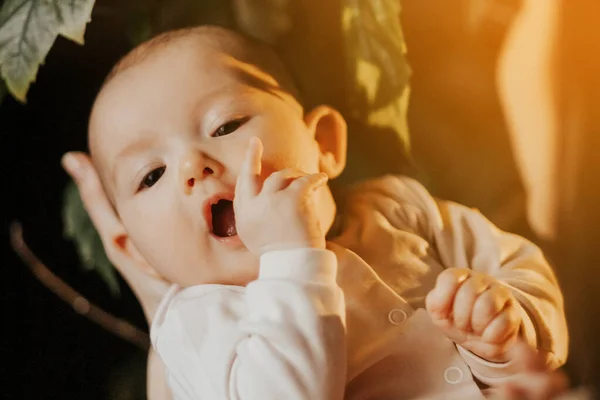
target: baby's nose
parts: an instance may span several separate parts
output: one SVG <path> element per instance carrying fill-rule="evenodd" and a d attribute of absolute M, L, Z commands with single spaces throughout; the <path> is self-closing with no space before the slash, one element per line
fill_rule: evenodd
<path fill-rule="evenodd" d="M 214 175 L 215 174 L 214 170 L 210 167 L 206 166 L 208 167 L 204 167 L 203 171 L 199 174 L 201 176 L 200 179 L 203 179 L 210 175 Z M 194 176 L 187 178 L 187 185 L 190 190 L 193 188 L 197 181 L 198 177 Z"/>
<path fill-rule="evenodd" d="M 195 186 L 197 184 L 210 176 L 214 176 L 218 178 L 223 172 L 223 168 L 221 164 L 212 158 L 201 152 L 196 150 L 188 152 L 181 161 L 181 167 L 180 172 L 182 187 L 186 194 L 191 194 L 192 190 Z"/>

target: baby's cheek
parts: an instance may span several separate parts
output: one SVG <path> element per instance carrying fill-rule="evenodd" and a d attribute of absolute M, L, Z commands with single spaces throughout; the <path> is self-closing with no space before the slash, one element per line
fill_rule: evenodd
<path fill-rule="evenodd" d="M 156 213 L 147 217 L 142 230 L 138 233 L 140 252 L 147 262 L 163 276 L 173 283 L 185 284 L 189 278 L 191 266 L 198 264 L 200 254 L 205 250 L 203 238 L 198 237 L 198 231 L 193 229 L 191 218 L 182 218 L 174 212 Z"/>
<path fill-rule="evenodd" d="M 181 227 L 177 226 L 178 217 L 171 212 L 160 208 L 160 202 L 156 202 L 157 207 L 152 207 L 148 204 L 139 202 L 128 209 L 123 210 L 122 218 L 130 238 L 144 258 L 149 262 L 155 261 L 157 254 L 167 253 L 171 253 L 173 242 L 179 234 Z"/>
<path fill-rule="evenodd" d="M 138 249 L 148 262 L 151 262 L 154 253 L 158 252 L 165 246 L 165 236 L 167 231 L 162 229 L 166 228 L 158 223 L 156 216 L 152 212 L 144 216 L 145 213 L 136 212 L 134 217 L 130 218 L 130 222 L 125 225 L 131 239 Z M 162 235 L 158 232 L 163 232 Z"/>
<path fill-rule="evenodd" d="M 269 160 L 265 161 L 263 161 L 261 172 L 261 177 L 262 183 L 273 173 L 281 169 L 280 167 L 278 170 L 278 166 Z"/>
<path fill-rule="evenodd" d="M 308 173 L 314 173 L 318 172 L 319 155 L 318 146 L 307 129 L 299 127 L 294 124 L 287 124 L 287 126 L 278 127 L 269 133 L 265 133 L 261 139 L 264 147 L 263 160 L 263 167 L 266 166 L 275 171 L 290 168 L 296 169 Z"/>

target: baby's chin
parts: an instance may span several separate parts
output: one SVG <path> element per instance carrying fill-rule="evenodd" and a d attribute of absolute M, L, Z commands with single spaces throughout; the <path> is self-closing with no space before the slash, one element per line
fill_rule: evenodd
<path fill-rule="evenodd" d="M 259 258 L 244 247 L 243 249 L 237 249 L 235 257 L 227 257 L 229 268 L 223 265 L 218 267 L 205 265 L 200 266 L 197 270 L 185 277 L 180 276 L 178 277 L 173 276 L 173 282 L 182 287 L 187 287 L 212 284 L 244 287 L 258 278 L 259 268 Z"/>

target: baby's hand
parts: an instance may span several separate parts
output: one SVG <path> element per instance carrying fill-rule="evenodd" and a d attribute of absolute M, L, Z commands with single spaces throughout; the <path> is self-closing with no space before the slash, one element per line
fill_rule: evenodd
<path fill-rule="evenodd" d="M 320 225 L 314 202 L 313 193 L 327 182 L 327 176 L 321 173 L 308 175 L 296 170 L 284 170 L 273 173 L 261 184 L 260 176 L 261 172 L 262 144 L 257 138 L 252 138 L 236 186 L 234 204 L 237 232 L 245 246 L 254 254 L 261 255 L 268 251 L 301 248 L 325 248 L 325 235 Z"/>
<path fill-rule="evenodd" d="M 434 323 L 444 331 L 447 336 L 457 344 L 485 359 L 494 362 L 500 362 L 507 361 L 507 352 L 515 343 L 518 336 L 521 323 L 521 315 L 517 306 L 517 302 L 510 290 L 489 275 L 465 268 L 451 268 L 444 271 L 438 276 L 436 286 L 428 295 L 426 299 L 426 307 Z"/>

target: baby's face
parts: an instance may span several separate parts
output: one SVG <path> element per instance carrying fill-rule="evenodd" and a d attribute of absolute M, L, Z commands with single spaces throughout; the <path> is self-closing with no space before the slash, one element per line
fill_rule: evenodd
<path fill-rule="evenodd" d="M 172 282 L 185 286 L 206 283 L 245 284 L 257 276 L 258 258 L 247 250 L 236 235 L 232 205 L 235 185 L 250 137 L 256 136 L 264 143 L 263 179 L 274 171 L 286 168 L 296 168 L 307 173 L 318 173 L 320 151 L 314 135 L 304 122 L 300 105 L 282 91 L 264 89 L 277 85 L 274 80 L 249 64 L 245 64 L 215 49 L 200 49 L 192 43 L 172 45 L 118 75 L 104 88 L 95 105 L 90 124 L 91 140 L 97 165 L 129 236 L 136 248 L 157 272 Z M 329 189 L 324 188 L 317 194 L 322 226 L 330 226 L 335 209 L 331 204 Z"/>

